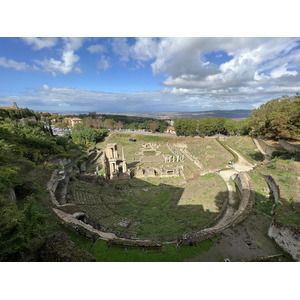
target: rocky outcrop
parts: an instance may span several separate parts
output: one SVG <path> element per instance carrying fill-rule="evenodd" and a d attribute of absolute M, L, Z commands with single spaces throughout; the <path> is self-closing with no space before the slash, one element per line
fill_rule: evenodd
<path fill-rule="evenodd" d="M 281 146 L 286 150 L 294 153 L 299 153 L 300 151 L 300 147 L 296 145 L 290 143 L 284 140 L 280 139 L 278 141 Z"/>
<path fill-rule="evenodd" d="M 273 219 L 268 232 L 268 236 L 274 239 L 274 240 L 278 245 L 292 256 L 296 261 L 300 261 L 300 233 L 295 231 L 288 227 L 283 226 L 279 224 Z"/>

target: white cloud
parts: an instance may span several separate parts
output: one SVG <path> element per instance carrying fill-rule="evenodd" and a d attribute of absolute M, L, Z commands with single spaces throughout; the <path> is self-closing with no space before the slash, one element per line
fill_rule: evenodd
<path fill-rule="evenodd" d="M 100 44 L 96 44 L 98 45 L 92 45 L 86 49 L 91 53 L 98 53 L 107 52 L 107 50 L 105 46 Z"/>
<path fill-rule="evenodd" d="M 74 51 L 78 50 L 83 44 L 86 38 L 76 37 L 65 37 L 63 38 L 62 38 L 65 44 L 65 50 Z"/>
<path fill-rule="evenodd" d="M 25 37 L 21 39 L 29 45 L 32 45 L 34 50 L 40 50 L 44 48 L 52 47 L 56 45 L 58 41 L 58 39 L 54 37 L 46 37 L 42 38 L 32 37 Z"/>
<path fill-rule="evenodd" d="M 104 70 L 106 70 L 110 68 L 111 66 L 109 60 L 110 59 L 102 55 L 100 60 L 98 64 L 98 68 Z"/>
<path fill-rule="evenodd" d="M 126 62 L 129 60 L 130 54 L 130 47 L 127 43 L 127 39 L 125 38 L 114 38 L 112 41 L 112 48 L 114 52 L 118 55 L 119 55 L 121 61 Z"/>
<path fill-rule="evenodd" d="M 81 58 L 73 52 L 77 50 L 83 45 L 84 38 L 77 38 L 74 37 L 70 38 L 63 38 L 64 43 L 64 47 L 62 53 L 61 60 L 53 59 L 55 58 L 46 59 L 42 61 L 36 59 L 35 62 L 43 67 L 44 71 L 49 72 L 55 77 L 59 73 L 66 75 L 72 72 L 77 74 L 81 73 L 80 68 L 75 65 L 79 60 Z"/>
<path fill-rule="evenodd" d="M 56 60 L 52 58 L 43 60 L 43 61 L 36 60 L 36 63 L 40 65 L 45 69 L 43 70 L 50 72 L 54 77 L 58 74 L 56 73 L 61 73 L 65 75 L 71 72 L 80 73 L 80 69 L 74 66 L 75 63 L 79 61 L 79 56 L 75 55 L 74 52 L 75 51 L 71 51 L 67 50 L 69 51 L 64 51 L 62 55 L 61 60 Z"/>
<path fill-rule="evenodd" d="M 283 76 L 295 76 L 299 73 L 298 72 L 294 70 L 295 71 L 287 71 L 287 67 L 286 69 L 287 63 L 285 63 L 285 64 L 273 70 L 272 71 L 270 74 L 271 77 L 274 78 L 279 78 Z"/>
<path fill-rule="evenodd" d="M 159 39 L 147 38 L 136 38 L 134 42 L 123 38 L 112 41 L 114 52 L 119 55 L 121 61 L 127 62 L 131 59 L 137 61 L 138 65 L 143 67 L 144 62 L 150 62 L 153 74 L 167 73 L 168 77 L 162 84 L 175 90 L 185 90 L 189 93 L 212 91 L 229 92 L 236 91 L 240 94 L 245 92 L 249 87 L 255 93 L 258 87 L 266 86 L 286 89 L 290 86 L 290 91 L 299 84 L 300 55 L 299 38 L 163 38 Z M 217 66 L 213 61 L 206 61 L 205 55 L 219 51 L 223 52 L 232 58 Z"/>
<path fill-rule="evenodd" d="M 136 38 L 136 42 L 131 48 L 131 53 L 130 53 L 133 58 L 140 61 L 147 61 L 154 58 L 157 52 L 157 48 L 158 46 L 156 41 L 152 38 L 146 38 L 138 37 L 140 38 Z"/>
<path fill-rule="evenodd" d="M 0 66 L 7 68 L 12 68 L 18 71 L 27 71 L 33 69 L 29 65 L 24 62 L 18 62 L 14 60 L 10 59 L 6 59 L 5 57 L 0 57 Z"/>
<path fill-rule="evenodd" d="M 57 111 L 58 107 L 62 107 L 64 111 L 81 111 L 116 112 L 170 111 L 195 111 L 219 109 L 248 109 L 254 107 L 259 103 L 264 103 L 269 100 L 280 96 L 284 94 L 294 94 L 300 91 L 300 87 L 281 87 L 275 86 L 261 89 L 249 87 L 240 87 L 228 89 L 180 89 L 174 88 L 173 90 L 167 89 L 162 89 L 161 91 L 147 92 L 119 93 L 109 93 L 84 90 L 66 87 L 54 88 L 46 84 L 30 93 L 26 93 L 16 96 L 0 96 L 0 103 L 11 103 L 16 101 L 20 107 L 27 107 L 41 111 Z"/>

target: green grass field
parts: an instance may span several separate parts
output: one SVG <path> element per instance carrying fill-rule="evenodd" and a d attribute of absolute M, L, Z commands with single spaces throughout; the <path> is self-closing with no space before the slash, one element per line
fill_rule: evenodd
<path fill-rule="evenodd" d="M 215 139 L 211 138 L 206 138 L 198 140 L 191 141 L 187 141 L 186 143 L 188 147 L 187 149 L 193 156 L 197 158 L 204 168 L 208 170 L 215 169 L 221 169 L 227 166 L 228 162 L 234 158 L 228 151 L 224 151 L 224 149 Z"/>

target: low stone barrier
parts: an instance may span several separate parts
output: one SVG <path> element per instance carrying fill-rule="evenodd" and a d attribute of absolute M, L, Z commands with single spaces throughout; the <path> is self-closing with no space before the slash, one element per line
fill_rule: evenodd
<path fill-rule="evenodd" d="M 292 256 L 295 260 L 299 262 L 300 260 L 300 234 L 294 230 L 288 227 L 279 224 L 273 219 L 268 232 L 268 236 L 274 239 L 275 242 L 282 248 Z"/>
<path fill-rule="evenodd" d="M 278 141 L 281 146 L 286 150 L 294 153 L 299 153 L 300 151 L 300 147 L 292 144 L 284 140 L 280 139 Z"/>

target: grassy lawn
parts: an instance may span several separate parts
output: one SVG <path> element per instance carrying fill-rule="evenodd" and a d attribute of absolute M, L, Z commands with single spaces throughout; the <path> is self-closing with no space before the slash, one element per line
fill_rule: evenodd
<path fill-rule="evenodd" d="M 229 152 L 225 151 L 223 147 L 214 139 L 210 138 L 204 138 L 204 139 L 186 142 L 188 147 L 187 149 L 193 156 L 197 158 L 204 168 L 209 170 L 213 169 L 217 169 L 226 167 L 229 161 L 233 159 L 233 156 Z"/>
<path fill-rule="evenodd" d="M 263 156 L 260 152 L 256 147 L 251 137 L 247 136 L 235 136 L 231 137 L 227 137 L 226 139 L 226 143 L 231 147 L 238 152 L 246 159 L 250 162 L 252 163 L 256 163 L 262 160 Z"/>

